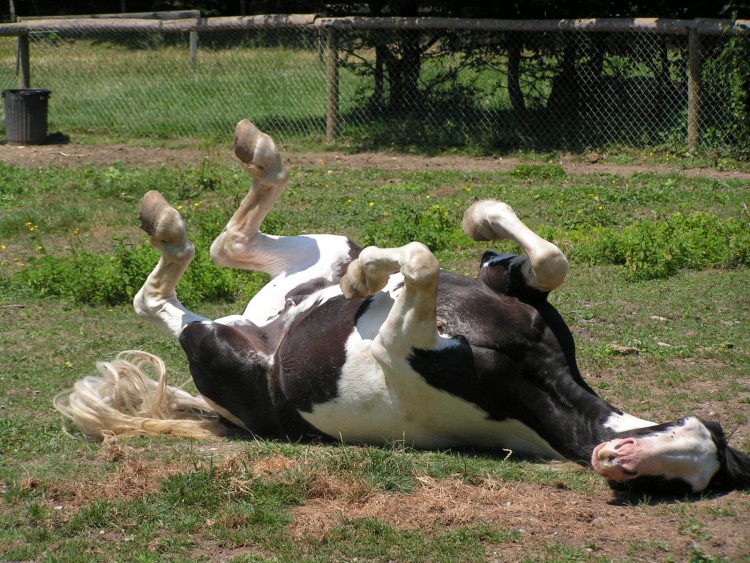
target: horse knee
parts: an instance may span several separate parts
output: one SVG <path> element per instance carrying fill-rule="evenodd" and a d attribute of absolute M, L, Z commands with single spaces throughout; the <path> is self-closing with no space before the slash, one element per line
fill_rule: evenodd
<path fill-rule="evenodd" d="M 403 247 L 404 255 L 401 261 L 401 272 L 407 281 L 415 284 L 429 283 L 436 280 L 439 272 L 439 262 L 432 252 L 428 247 L 421 243 L 417 242 L 412 242 Z"/>
<path fill-rule="evenodd" d="M 544 291 L 551 291 L 563 284 L 566 278 L 569 268 L 569 262 L 561 250 L 555 245 L 551 243 L 547 243 L 536 248 L 530 257 L 530 263 L 533 268 L 533 272 L 527 278 L 535 288 Z"/>

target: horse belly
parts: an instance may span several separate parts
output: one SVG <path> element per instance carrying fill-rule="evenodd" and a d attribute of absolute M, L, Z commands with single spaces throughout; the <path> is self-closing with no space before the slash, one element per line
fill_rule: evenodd
<path fill-rule="evenodd" d="M 565 459 L 532 430 L 516 419 L 491 420 L 485 411 L 473 404 L 430 385 L 404 361 L 396 362 L 398 373 L 386 375 L 370 351 L 372 340 L 363 340 L 356 332 L 347 341 L 347 358 L 340 372 L 336 397 L 326 402 L 315 404 L 311 412 L 300 412 L 304 419 L 320 431 L 335 439 L 347 442 L 377 444 L 400 442 L 413 447 L 429 449 L 464 447 L 511 451 L 518 455 L 552 459 Z"/>

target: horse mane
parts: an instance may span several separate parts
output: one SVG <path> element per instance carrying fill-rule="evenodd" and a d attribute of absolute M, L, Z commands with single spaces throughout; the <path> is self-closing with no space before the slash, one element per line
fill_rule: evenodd
<path fill-rule="evenodd" d="M 729 446 L 725 433 L 719 424 L 701 419 L 711 435 L 718 452 L 720 464 L 719 470 L 713 479 L 710 486 L 719 489 L 750 489 L 750 455 L 744 453 Z"/>
<path fill-rule="evenodd" d="M 207 438 L 226 435 L 230 430 L 220 422 L 219 416 L 203 398 L 194 396 L 179 388 L 168 385 L 167 369 L 162 359 L 152 354 L 136 350 L 128 350 L 119 353 L 113 361 L 101 361 L 96 364 L 99 376 L 91 375 L 78 380 L 72 388 L 57 395 L 53 400 L 54 407 L 63 415 L 64 419 L 72 421 L 87 438 L 98 441 L 115 436 L 142 436 L 166 434 L 190 438 Z M 156 378 L 150 377 L 149 372 L 155 373 Z"/>

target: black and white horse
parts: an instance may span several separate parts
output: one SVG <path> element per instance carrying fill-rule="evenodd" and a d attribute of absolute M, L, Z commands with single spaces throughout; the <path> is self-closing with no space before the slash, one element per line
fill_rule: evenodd
<path fill-rule="evenodd" d="M 660 425 L 625 414 L 602 399 L 584 382 L 576 364 L 574 342 L 568 327 L 546 296 L 565 280 L 569 264 L 561 251 L 525 226 L 506 203 L 481 200 L 465 212 L 463 230 L 475 240 L 514 240 L 526 255 L 485 253 L 476 279 L 443 272 L 431 251 L 416 241 L 399 248 L 360 248 L 344 237 L 331 235 L 272 236 L 261 233 L 260 225 L 288 184 L 289 171 L 272 139 L 244 119 L 235 131 L 235 154 L 254 179 L 252 188 L 210 249 L 213 260 L 222 266 L 267 272 L 272 278 L 240 314 L 211 321 L 183 307 L 174 288 L 195 254 L 180 214 L 157 192 L 146 193 L 140 207 L 142 226 L 162 257 L 133 301 L 137 313 L 167 329 L 183 345 L 200 398 L 141 378 L 145 360 L 164 370 L 157 357 L 133 355 L 134 360 L 100 364 L 101 377 L 88 377 L 55 403 L 89 435 L 101 437 L 105 433 L 171 433 L 192 436 L 218 431 L 206 422 L 182 420 L 177 413 L 192 415 L 209 409 L 255 435 L 294 440 L 314 436 L 376 445 L 398 440 L 419 448 L 475 447 L 550 460 L 568 460 L 591 466 L 608 480 L 645 485 L 678 484 L 695 492 L 710 488 L 745 488 L 750 486 L 750 457 L 729 447 L 720 425 L 691 416 Z"/>

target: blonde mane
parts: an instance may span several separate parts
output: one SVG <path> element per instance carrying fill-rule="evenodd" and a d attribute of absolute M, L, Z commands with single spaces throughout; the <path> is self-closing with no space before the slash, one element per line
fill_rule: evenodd
<path fill-rule="evenodd" d="M 57 395 L 53 401 L 54 406 L 66 419 L 72 421 L 88 439 L 100 441 L 106 438 L 117 436 L 171 435 L 190 438 L 209 438 L 227 434 L 228 428 L 219 421 L 219 416 L 202 397 L 197 397 L 179 388 L 168 385 L 167 369 L 162 359 L 152 354 L 136 350 L 120 352 L 114 360 L 97 362 L 98 375 L 87 376 L 77 381 L 72 388 Z M 157 377 L 150 377 L 149 372 Z"/>

